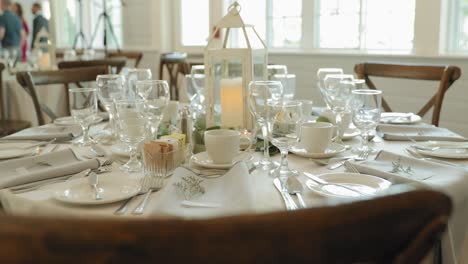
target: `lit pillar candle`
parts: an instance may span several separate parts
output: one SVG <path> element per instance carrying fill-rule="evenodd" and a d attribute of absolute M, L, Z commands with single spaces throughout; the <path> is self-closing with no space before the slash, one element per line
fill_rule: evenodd
<path fill-rule="evenodd" d="M 43 53 L 39 60 L 39 68 L 42 69 L 49 69 L 51 66 L 51 61 L 50 54 L 48 53 Z"/>
<path fill-rule="evenodd" d="M 223 127 L 228 127 L 241 128 L 244 126 L 243 119 L 243 95 L 242 78 L 237 78 L 233 79 L 222 79 L 220 83 L 221 115 L 221 123 Z"/>

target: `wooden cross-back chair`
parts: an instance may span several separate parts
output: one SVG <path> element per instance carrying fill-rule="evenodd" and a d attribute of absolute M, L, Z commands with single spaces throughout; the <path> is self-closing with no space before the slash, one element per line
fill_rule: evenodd
<path fill-rule="evenodd" d="M 454 82 L 460 78 L 461 74 L 460 68 L 456 66 L 446 65 L 433 65 L 411 64 L 376 63 L 366 62 L 366 63 L 355 64 L 354 70 L 358 78 L 364 79 L 367 85 L 371 89 L 376 89 L 376 87 L 370 78 L 371 76 L 389 78 L 438 81 L 440 83 L 437 91 L 423 107 L 419 110 L 418 115 L 423 116 L 433 107 L 432 124 L 438 126 L 440 118 L 440 114 L 444 97 L 446 92 Z M 382 105 L 385 111 L 392 112 L 392 110 L 384 98 L 382 101 Z"/>
<path fill-rule="evenodd" d="M 24 129 L 30 127 L 31 123 L 27 121 L 23 120 L 11 120 L 7 119 L 3 103 L 4 102 L 4 98 L 3 75 L 3 70 L 5 69 L 5 65 L 2 63 L 0 63 L 0 109 L 1 113 L 0 126 L 0 137 L 1 137 L 15 133 Z"/>
<path fill-rule="evenodd" d="M 119 73 L 126 64 L 126 59 L 122 58 L 105 58 L 107 59 L 86 60 L 66 61 L 62 61 L 58 63 L 58 68 L 60 69 L 79 68 L 88 67 L 103 66 L 107 66 L 109 69 L 110 67 L 109 72 L 113 72 L 110 70 L 113 68 L 117 69 L 115 73 Z"/>
<path fill-rule="evenodd" d="M 20 84 L 31 97 L 33 102 L 37 117 L 38 123 L 40 125 L 44 125 L 45 121 L 43 113 L 47 114 L 52 121 L 57 117 L 53 111 L 46 105 L 39 101 L 36 90 L 38 86 L 58 84 L 64 85 L 65 95 L 64 100 L 67 106 L 67 110 L 69 111 L 69 96 L 68 92 L 69 84 L 72 84 L 86 82 L 95 82 L 97 75 L 106 74 L 108 73 L 108 67 L 103 65 L 103 66 L 88 67 L 46 71 L 22 72 L 17 73 L 17 79 Z"/>
<path fill-rule="evenodd" d="M 335 206 L 274 213 L 236 216 L 203 220 L 161 219 L 109 219 L 49 218 L 0 216 L 0 259 L 5 263 L 19 262 L 62 263 L 208 263 L 386 263 L 410 264 L 419 263 L 438 242 L 447 225 L 452 206 L 450 198 L 444 194 L 429 190 L 417 190 Z"/>
<path fill-rule="evenodd" d="M 170 95 L 171 100 L 179 100 L 179 91 L 180 89 L 178 79 L 179 75 L 185 75 L 190 73 L 190 66 L 187 60 L 187 53 L 181 53 L 175 52 L 173 53 L 169 53 L 161 54 L 160 59 L 159 73 L 159 77 L 161 80 L 164 79 L 164 73 L 167 72 L 168 82 L 169 83 Z"/>
<path fill-rule="evenodd" d="M 135 61 L 134 67 L 137 68 L 138 68 L 141 61 L 143 57 L 143 53 L 142 52 L 126 51 L 110 51 L 107 53 L 107 57 L 111 58 L 124 57 Z"/>

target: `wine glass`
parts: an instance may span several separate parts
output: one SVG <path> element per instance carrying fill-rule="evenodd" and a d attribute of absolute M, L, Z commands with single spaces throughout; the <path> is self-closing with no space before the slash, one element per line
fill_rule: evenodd
<path fill-rule="evenodd" d="M 285 65 L 267 65 L 267 70 L 268 80 L 273 81 L 280 81 L 283 87 L 283 101 L 290 100 L 292 100 L 294 96 L 294 87 L 289 87 L 288 84 L 288 73 L 287 66 Z"/>
<path fill-rule="evenodd" d="M 270 169 L 272 163 L 270 159 L 269 152 L 269 144 L 268 140 L 269 134 L 269 123 L 271 123 L 271 119 L 268 115 L 268 102 L 281 102 L 282 98 L 283 88 L 281 83 L 277 81 L 253 81 L 249 83 L 249 107 L 252 114 L 261 128 L 264 142 L 264 155 L 263 159 L 258 163 L 262 169 Z"/>
<path fill-rule="evenodd" d="M 157 139 L 158 128 L 163 117 L 164 112 L 170 100 L 170 95 L 169 86 L 167 81 L 161 80 L 148 80 L 144 81 L 136 81 L 136 91 L 138 96 L 143 102 L 144 113 L 150 122 L 150 126 L 151 134 L 152 139 Z"/>
<path fill-rule="evenodd" d="M 76 145 L 83 146 L 88 146 L 93 143 L 89 136 L 89 128 L 90 124 L 94 121 L 97 114 L 98 107 L 97 106 L 97 90 L 94 88 L 73 88 L 69 90 L 69 101 L 71 113 L 75 121 L 81 126 L 82 130 L 82 137 L 78 140 L 74 142 Z"/>
<path fill-rule="evenodd" d="M 143 102 L 132 100 L 133 101 L 125 100 L 117 100 L 115 103 L 117 125 L 119 126 L 119 136 L 121 141 L 129 145 L 130 149 L 130 158 L 128 162 L 120 167 L 122 171 L 133 172 L 141 171 L 142 164 L 137 157 L 137 153 L 138 145 L 146 138 L 147 126 L 148 121 L 143 112 Z"/>
<path fill-rule="evenodd" d="M 116 136 L 115 113 L 113 103 L 115 100 L 119 100 L 123 99 L 124 95 L 124 88 L 123 90 L 124 81 L 123 77 L 119 75 L 115 74 L 108 74 L 104 75 L 98 75 L 96 79 L 96 83 L 98 88 L 98 97 L 100 101 L 106 110 L 109 114 L 109 122 L 111 129 L 111 136 L 114 137 Z"/>
<path fill-rule="evenodd" d="M 128 69 L 126 78 L 127 82 L 127 89 L 126 93 L 129 100 L 136 100 L 137 98 L 136 85 L 136 81 L 149 80 L 152 78 L 152 73 L 150 69 L 138 68 L 131 68 L 133 69 Z"/>
<path fill-rule="evenodd" d="M 298 176 L 299 173 L 290 169 L 288 163 L 287 155 L 290 147 L 294 145 L 299 141 L 302 117 L 302 103 L 298 101 L 287 101 L 289 102 L 275 103 L 269 103 L 269 109 L 274 115 L 272 122 L 272 130 L 270 134 L 270 138 L 273 145 L 279 149 L 281 153 L 281 161 L 279 167 L 271 171 L 271 175 L 274 177 L 279 177 L 283 184 L 285 184 L 288 177 L 293 176 Z"/>
<path fill-rule="evenodd" d="M 324 80 L 327 75 L 334 75 L 339 74 L 337 75 L 343 74 L 343 69 L 339 68 L 319 68 L 317 72 L 317 79 L 318 79 L 317 83 L 317 87 L 318 87 L 321 94 L 324 99 L 325 103 L 326 103 L 328 108 L 331 108 L 324 91 L 323 92 L 324 86 Z"/>
<path fill-rule="evenodd" d="M 205 69 L 204 65 L 194 65 L 191 69 L 191 85 L 195 91 L 195 93 L 191 96 L 190 100 L 192 107 L 196 109 L 197 110 L 199 110 L 204 103 L 205 97 Z"/>
<path fill-rule="evenodd" d="M 352 105 L 353 115 L 352 120 L 354 125 L 360 130 L 361 134 L 361 146 L 355 149 L 355 152 L 360 153 L 365 153 L 367 154 L 376 152 L 375 150 L 369 146 L 368 139 L 371 134 L 373 134 L 378 124 L 380 119 L 381 111 L 382 91 L 378 90 L 362 89 L 357 90 L 352 90 Z"/>
<path fill-rule="evenodd" d="M 354 90 L 355 85 L 353 76 L 344 74 L 342 75 L 327 75 L 324 80 L 323 92 L 332 110 L 336 117 L 337 135 L 335 141 L 338 145 L 339 144 L 345 145 L 342 141 L 342 136 L 346 128 L 342 126 L 342 120 L 344 112 L 347 110 L 348 105 L 351 98 L 351 91 Z"/>

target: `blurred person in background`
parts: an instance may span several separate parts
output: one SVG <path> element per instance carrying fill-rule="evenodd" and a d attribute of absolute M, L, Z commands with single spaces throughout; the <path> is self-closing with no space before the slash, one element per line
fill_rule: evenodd
<path fill-rule="evenodd" d="M 1 0 L 0 3 L 1 8 L 3 11 L 3 13 L 0 17 L 0 38 L 2 46 L 2 49 L 6 49 L 10 52 L 16 52 L 18 59 L 20 55 L 20 46 L 26 38 L 26 34 L 23 28 L 21 20 L 17 15 L 12 12 L 12 4 L 10 0 Z"/>
<path fill-rule="evenodd" d="M 23 42 L 21 46 L 21 61 L 25 62 L 27 59 L 27 38 L 29 34 L 29 27 L 23 15 L 23 9 L 20 3 L 16 2 L 12 4 L 12 12 L 19 16 L 22 22 L 23 28 L 24 32 L 25 30 L 26 37 Z"/>
<path fill-rule="evenodd" d="M 34 44 L 36 40 L 37 35 L 40 31 L 44 27 L 48 33 L 49 32 L 49 28 L 48 21 L 42 14 L 42 7 L 40 3 L 36 2 L 32 5 L 32 9 L 31 9 L 33 16 L 34 14 L 32 33 L 32 39 L 31 48 L 34 49 Z M 40 38 L 40 42 L 46 42 L 47 40 L 46 38 L 42 38 L 41 40 Z"/>

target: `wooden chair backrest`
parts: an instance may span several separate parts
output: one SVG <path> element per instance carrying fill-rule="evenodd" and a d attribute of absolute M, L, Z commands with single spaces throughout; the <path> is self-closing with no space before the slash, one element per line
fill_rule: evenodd
<path fill-rule="evenodd" d="M 64 84 L 65 97 L 64 99 L 68 110 L 69 108 L 69 103 L 68 90 L 69 84 L 85 82 L 91 82 L 96 80 L 97 75 L 108 74 L 108 67 L 103 65 L 101 66 L 66 69 L 58 70 L 44 71 L 22 72 L 16 73 L 17 80 L 20 84 L 31 97 L 33 102 L 37 117 L 38 123 L 40 125 L 44 125 L 45 121 L 43 113 L 46 113 L 52 120 L 56 118 L 55 113 L 46 105 L 40 102 L 37 95 L 36 89 L 40 86 L 58 84 Z"/>
<path fill-rule="evenodd" d="M 70 218 L 65 219 L 0 216 L 0 258 L 4 263 L 17 262 L 31 262 L 62 263 L 79 261 L 83 263 L 157 263 L 161 262 L 180 263 L 380 263 L 419 263 L 439 240 L 446 227 L 451 210 L 451 201 L 445 194 L 428 190 L 418 190 L 335 206 L 276 213 L 237 216 L 204 220 L 162 219 L 158 220 L 104 219 L 98 220 Z"/>
<path fill-rule="evenodd" d="M 58 63 L 58 67 L 59 69 L 80 68 L 87 67 L 102 66 L 106 66 L 110 68 L 114 68 L 116 68 L 116 73 L 119 73 L 125 65 L 126 63 L 126 59 L 120 58 L 109 58 L 105 59 L 89 60 L 65 61 L 62 61 Z M 112 72 L 111 71 L 109 68 L 109 72 Z"/>
<path fill-rule="evenodd" d="M 126 57 L 124 58 L 135 60 L 134 68 L 138 68 L 141 61 L 143 57 L 143 53 L 142 52 L 124 51 L 112 51 L 107 53 L 107 57 L 111 58 L 122 57 Z"/>
<path fill-rule="evenodd" d="M 164 79 L 164 73 L 166 68 L 168 82 L 170 91 L 170 96 L 171 100 L 179 100 L 179 91 L 180 89 L 178 79 L 179 75 L 185 76 L 185 75 L 190 73 L 190 65 L 187 61 L 187 55 L 179 53 L 164 53 L 166 54 L 161 54 L 160 61 L 159 73 L 159 77 L 161 80 Z"/>
<path fill-rule="evenodd" d="M 371 76 L 389 78 L 439 81 L 439 86 L 437 91 L 423 107 L 419 110 L 418 115 L 423 116 L 433 107 L 432 124 L 439 126 L 440 114 L 445 93 L 454 82 L 460 78 L 461 74 L 460 68 L 456 66 L 442 65 L 403 64 L 381 63 L 374 63 L 366 62 L 366 63 L 355 64 L 354 70 L 359 79 L 364 79 L 367 85 L 371 89 L 377 89 L 376 87 L 370 78 Z M 386 101 L 383 98 L 382 105 L 385 111 L 391 112 L 392 110 Z"/>

